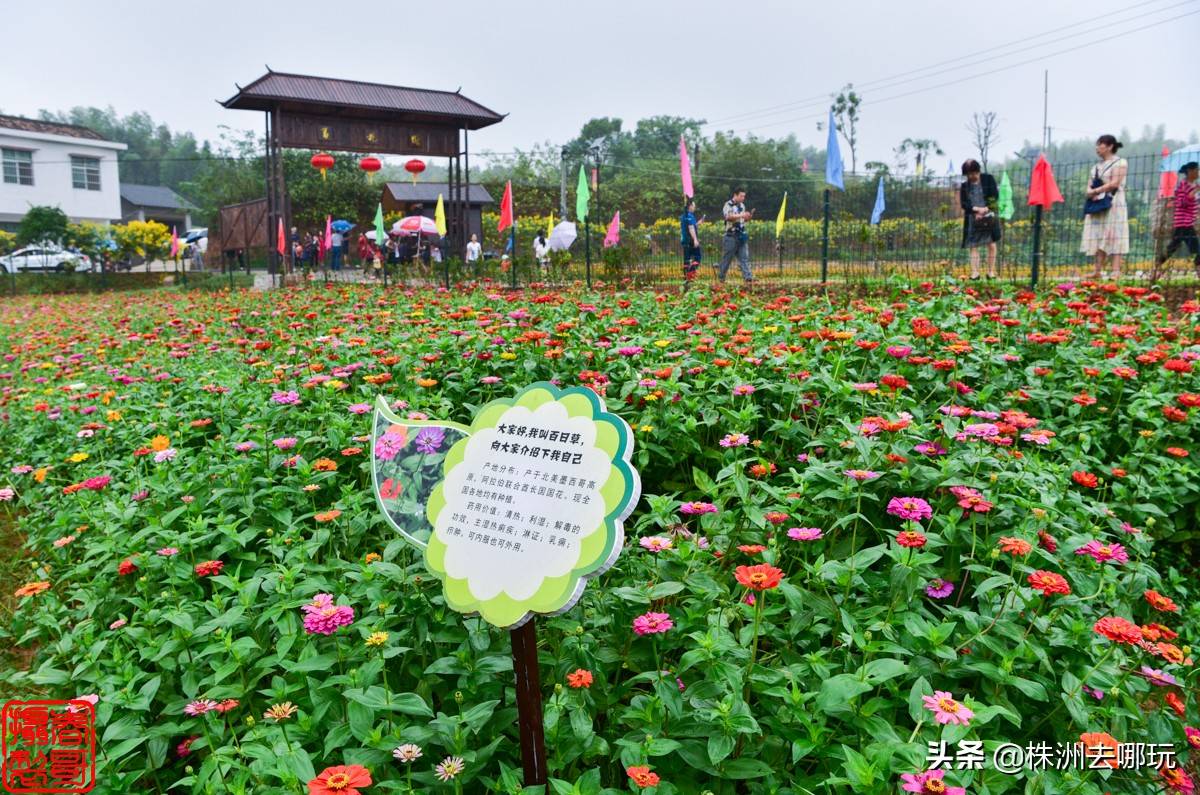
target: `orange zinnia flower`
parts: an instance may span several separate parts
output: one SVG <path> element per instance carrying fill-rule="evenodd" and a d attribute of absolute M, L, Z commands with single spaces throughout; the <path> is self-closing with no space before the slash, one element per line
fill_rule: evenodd
<path fill-rule="evenodd" d="M 1084 733 L 1079 736 L 1085 750 L 1085 756 L 1090 760 L 1095 759 L 1098 766 L 1106 766 L 1113 769 L 1118 768 L 1117 756 L 1119 743 L 1116 739 L 1107 733 L 1099 732 L 1095 733 Z"/>
<path fill-rule="evenodd" d="M 593 674 L 589 671 L 582 668 L 567 674 L 567 681 L 569 686 L 577 689 L 590 687 L 594 680 Z"/>
<path fill-rule="evenodd" d="M 1154 590 L 1145 590 L 1144 597 L 1149 604 L 1155 609 L 1164 612 L 1175 612 L 1179 610 L 1178 606 L 1168 597 L 1161 594 Z"/>
<path fill-rule="evenodd" d="M 332 521 L 338 518 L 342 512 L 336 509 L 332 509 L 328 511 L 316 513 L 314 517 L 315 521 L 323 523 Z"/>
<path fill-rule="evenodd" d="M 1094 625 L 1094 631 L 1105 636 L 1110 640 L 1133 645 L 1142 640 L 1142 632 L 1138 626 L 1121 617 L 1107 616 L 1098 620 Z"/>
<path fill-rule="evenodd" d="M 48 581 L 35 581 L 25 584 L 14 592 L 14 597 L 21 598 L 38 594 L 52 587 Z"/>
<path fill-rule="evenodd" d="M 154 437 L 151 441 L 150 445 L 151 449 L 157 452 L 165 450 L 170 447 L 169 437 L 160 434 Z"/>
<path fill-rule="evenodd" d="M 763 591 L 776 588 L 782 580 L 783 570 L 767 564 L 758 564 L 753 566 L 740 566 L 735 569 L 735 576 L 739 584 L 752 590 Z"/>
<path fill-rule="evenodd" d="M 1022 539 L 1011 537 L 1001 537 L 999 543 L 999 548 L 1002 552 L 1006 552 L 1016 556 L 1023 556 L 1029 553 L 1033 546 L 1028 542 Z"/>
<path fill-rule="evenodd" d="M 359 787 L 364 788 L 371 785 L 372 781 L 369 771 L 363 767 L 356 764 L 346 766 L 335 766 L 324 769 L 318 776 L 308 782 L 308 786 L 310 795 L 359 795 Z"/>
<path fill-rule="evenodd" d="M 1056 573 L 1042 570 L 1038 570 L 1029 575 L 1027 579 L 1032 588 L 1042 592 L 1043 596 L 1049 596 L 1053 594 L 1069 595 L 1071 591 L 1068 583 L 1062 576 Z"/>
<path fill-rule="evenodd" d="M 652 772 L 648 766 L 631 766 L 627 768 L 627 774 L 638 787 L 653 787 L 659 784 L 660 778 L 656 773 Z"/>
<path fill-rule="evenodd" d="M 336 462 L 328 458 L 318 458 L 312 465 L 312 469 L 316 471 L 337 471 L 337 466 Z"/>

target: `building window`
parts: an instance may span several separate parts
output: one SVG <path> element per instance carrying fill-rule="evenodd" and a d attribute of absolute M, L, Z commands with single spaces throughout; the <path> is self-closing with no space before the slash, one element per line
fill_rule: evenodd
<path fill-rule="evenodd" d="M 100 191 L 100 159 L 71 155 L 71 162 L 73 187 L 77 189 Z"/>
<path fill-rule="evenodd" d="M 5 147 L 2 151 L 3 175 L 3 181 L 6 183 L 22 185 L 33 185 L 33 173 L 32 152 L 27 150 L 9 149 Z"/>

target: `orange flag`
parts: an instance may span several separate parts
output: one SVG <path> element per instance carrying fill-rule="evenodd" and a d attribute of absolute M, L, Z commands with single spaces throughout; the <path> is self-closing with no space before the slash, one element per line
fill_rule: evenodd
<path fill-rule="evenodd" d="M 286 250 L 285 239 L 284 224 L 281 216 L 278 221 L 277 238 L 277 250 L 280 255 L 284 255 Z"/>

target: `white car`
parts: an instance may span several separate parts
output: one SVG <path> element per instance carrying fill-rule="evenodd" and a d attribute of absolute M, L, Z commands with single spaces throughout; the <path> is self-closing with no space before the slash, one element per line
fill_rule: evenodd
<path fill-rule="evenodd" d="M 4 273 L 39 271 L 46 272 L 91 271 L 93 266 L 90 258 L 85 255 L 48 246 L 30 246 L 18 250 L 9 255 L 0 258 L 0 270 Z"/>

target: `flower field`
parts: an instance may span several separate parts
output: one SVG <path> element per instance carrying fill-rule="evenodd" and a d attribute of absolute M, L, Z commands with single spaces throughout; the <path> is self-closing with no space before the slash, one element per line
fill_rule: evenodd
<path fill-rule="evenodd" d="M 593 388 L 633 429 L 643 498 L 627 522 L 624 553 L 568 613 L 537 620 L 551 792 L 563 795 L 610 793 L 1096 793 L 1193 792 L 1200 746 L 1200 709 L 1191 646 L 1200 627 L 1193 540 L 1199 536 L 1200 305 L 1169 308 L 1147 290 L 1082 284 L 994 299 L 927 283 L 873 298 L 776 295 L 394 290 L 345 285 L 272 292 L 150 293 L 7 300 L 0 308 L 0 537 L 5 549 L 0 691 L 8 698 L 85 698 L 96 704 L 98 792 L 362 793 L 523 791 L 509 633 L 450 610 L 420 557 L 383 519 L 371 487 L 371 406 L 381 394 L 400 417 L 468 422 L 476 408 L 537 381 Z M 1007 742 L 1025 751 L 1015 773 L 995 770 L 992 752 Z M 421 434 L 404 442 L 437 451 L 442 438 Z"/>

